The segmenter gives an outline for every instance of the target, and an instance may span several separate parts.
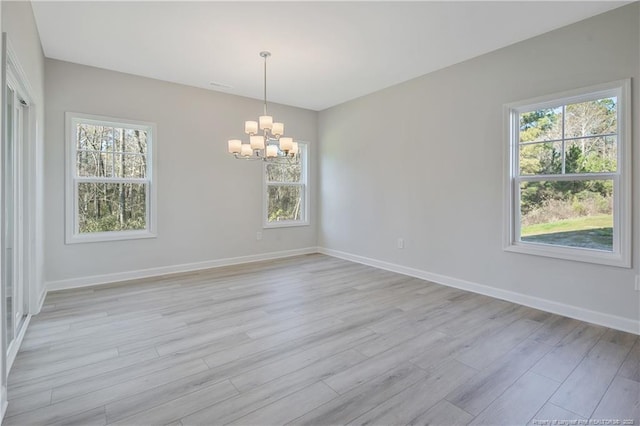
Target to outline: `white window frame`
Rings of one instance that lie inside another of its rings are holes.
[[[504,251],[521,253],[628,268],[631,267],[631,134],[631,79],[617,81],[544,96],[507,104],[504,106],[506,151],[505,160]],[[560,246],[522,241],[520,237],[520,192],[519,187],[521,180],[519,174],[519,113],[600,99],[617,96],[617,150],[618,160],[616,173],[602,173],[535,176],[535,179],[546,180],[552,177],[556,180],[564,179],[569,180],[603,177],[613,180],[614,188],[613,225],[613,251],[609,252],[595,249]]]
[[[66,124],[65,128],[66,132],[65,143],[66,148],[65,173],[66,178],[65,187],[65,240],[67,244],[151,238],[157,237],[156,230],[156,201],[155,166],[156,124],[153,123],[103,116],[72,112],[65,112],[65,118]],[[76,164],[77,144],[77,134],[75,130],[78,123],[88,123],[96,125],[119,127],[142,130],[147,132],[147,169],[145,178],[101,178],[81,177],[77,176]],[[77,192],[78,182],[90,182],[93,181],[103,182],[110,181],[121,183],[146,183],[146,229],[142,230],[112,231],[89,233],[79,233],[79,225]]]
[[[308,167],[308,153],[309,151],[307,142],[298,142],[298,145],[301,158],[301,182],[277,182],[267,181],[267,175],[266,170],[268,162],[264,162],[263,167],[263,201],[262,216],[263,228],[281,228],[286,227],[309,226],[309,202]],[[271,222],[268,221],[268,188],[270,185],[297,186],[303,187],[302,195],[303,213],[300,220],[291,220]]]

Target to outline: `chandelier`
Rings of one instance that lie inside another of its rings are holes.
[[[259,121],[245,121],[245,132],[249,137],[249,143],[244,143],[239,139],[232,139],[228,141],[228,152],[238,159],[270,161],[275,161],[285,158],[289,159],[295,158],[298,153],[298,143],[293,141],[293,138],[284,136],[284,124],[280,122],[274,122],[272,116],[267,115],[267,82],[266,78],[267,64],[267,58],[271,56],[271,52],[263,51],[259,54],[264,60],[264,96],[263,115],[259,117]]]

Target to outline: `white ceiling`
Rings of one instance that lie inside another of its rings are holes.
[[[620,6],[629,2],[596,1],[490,2],[201,2],[151,2],[33,1],[33,8],[44,51],[47,57],[255,98],[262,99],[262,60],[257,53],[268,49],[273,53],[268,63],[268,96],[270,101],[316,110],[320,110],[592,16]],[[212,87],[211,82],[223,83],[233,88]]]

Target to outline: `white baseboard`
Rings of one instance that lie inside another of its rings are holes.
[[[41,294],[38,302],[37,303],[36,311],[31,313],[33,315],[37,315],[42,310],[47,294],[47,289],[45,284],[45,287]]]
[[[0,424],[2,423],[8,407],[7,394],[7,390],[5,385],[2,385],[2,389],[0,393]]]
[[[493,287],[421,270],[340,251],[319,247],[318,252],[327,255],[410,276],[422,279],[436,283],[500,299],[549,312],[635,334],[640,335],[640,322],[627,318],[595,311],[579,307]]]
[[[221,259],[192,263],[167,266],[115,273],[62,280],[52,281],[46,283],[46,291],[56,291],[111,283],[171,274],[201,270],[247,263],[269,260],[289,257],[307,254],[318,253],[317,247],[308,247],[306,248],[272,252],[252,255]]]
[[[13,341],[8,349],[7,353],[6,366],[6,371],[9,372],[20,348],[25,335],[31,320],[32,316],[31,314],[28,314],[25,319],[24,323],[20,330],[18,334]]]

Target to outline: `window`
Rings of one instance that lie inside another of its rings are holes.
[[[511,251],[618,266],[630,267],[631,224],[630,159],[630,81],[626,80],[507,105],[509,150],[507,195],[506,200],[507,224],[505,249]]]
[[[155,187],[153,181],[153,153],[155,130],[154,124],[75,113],[67,113],[67,172],[66,209],[66,242],[71,243],[155,237]]]
[[[308,225],[308,209],[307,160],[308,154],[307,144],[299,142],[299,155],[293,161],[284,159],[278,162],[264,162],[264,206],[263,211],[264,227],[278,227]]]

